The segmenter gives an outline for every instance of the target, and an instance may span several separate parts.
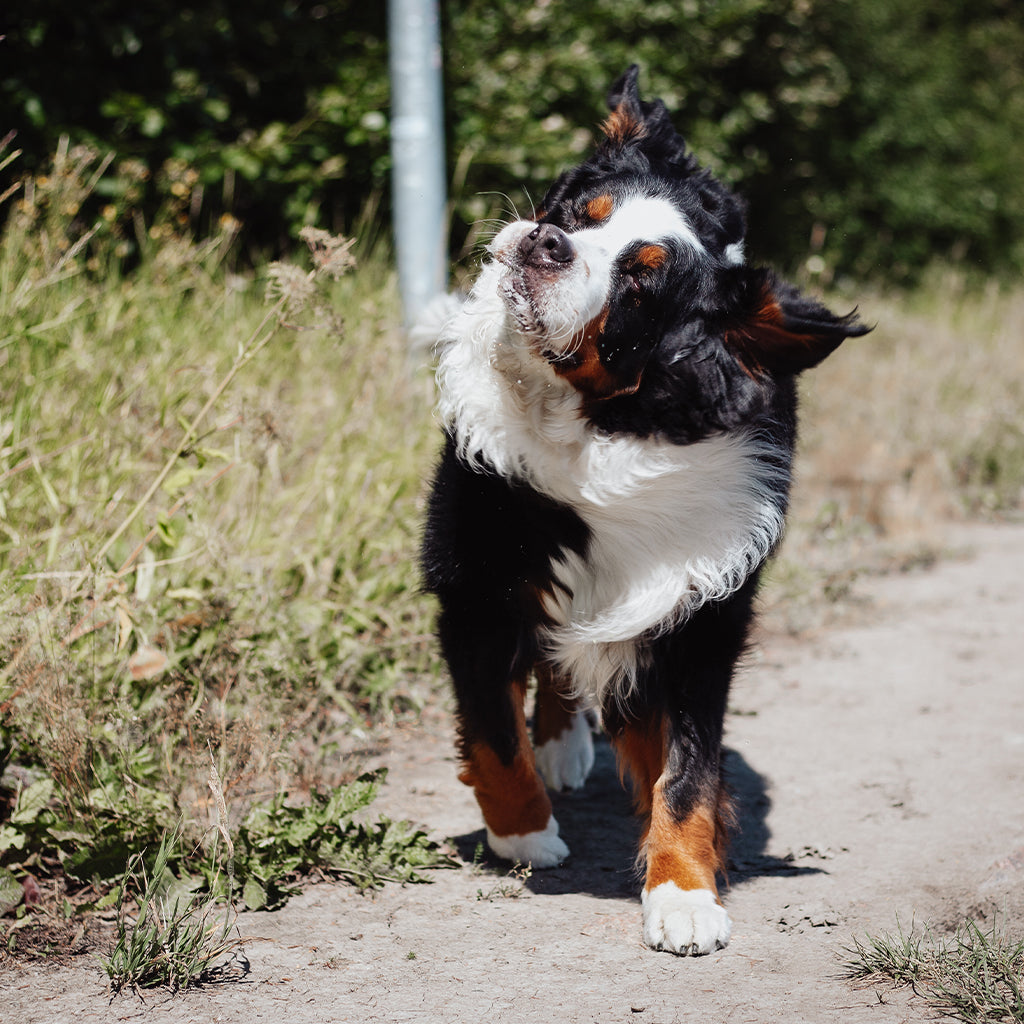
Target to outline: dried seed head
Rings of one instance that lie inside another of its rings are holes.
[[[305,227],[300,232],[300,237],[309,247],[314,265],[318,273],[326,273],[336,280],[355,264],[355,260],[350,251],[355,240],[332,235],[328,231],[312,227]]]
[[[284,299],[285,308],[288,313],[296,313],[307,307],[314,300],[316,288],[312,276],[292,264],[274,261],[268,268],[269,277],[267,291],[268,299],[273,302]]]

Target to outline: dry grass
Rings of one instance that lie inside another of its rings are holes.
[[[373,723],[422,701],[434,678],[428,614],[410,558],[416,544],[420,483],[436,446],[429,375],[408,362],[392,272],[383,259],[363,251],[360,266],[333,282],[331,269],[344,270],[346,248],[321,233],[309,238],[313,267],[273,265],[254,275],[232,270],[235,224],[226,222],[217,238],[196,242],[178,234],[172,221],[138,232],[134,270],[120,271],[126,242],[101,221],[85,226],[77,215],[106,167],[94,152],[64,146],[49,170],[6,199],[12,205],[0,246],[0,771],[7,766],[0,794],[13,804],[36,783],[48,787],[40,816],[21,810],[28,848],[0,830],[0,863],[75,868],[49,837],[76,822],[69,845],[122,850],[120,865],[103,864],[107,878],[124,868],[124,852],[154,839],[184,811],[199,836],[215,817],[205,779],[212,749],[234,821],[265,795],[333,784],[352,770],[338,748]],[[77,869],[85,881],[99,869],[96,858]]]
[[[1024,293],[992,286],[966,291],[959,276],[949,271],[915,294],[860,295],[860,313],[877,328],[867,337],[850,341],[802,380],[802,430],[789,532],[781,556],[771,572],[767,597],[771,622],[796,630],[820,623],[832,602],[846,595],[856,574],[906,568],[930,562],[943,553],[949,523],[973,517],[1015,517],[1024,509]],[[841,297],[830,298],[836,309],[853,305]]]

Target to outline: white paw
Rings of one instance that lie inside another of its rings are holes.
[[[558,836],[559,827],[553,815],[544,830],[518,835],[497,836],[487,827],[487,839],[490,849],[499,857],[538,869],[554,867],[563,862],[569,855],[569,848]]]
[[[726,911],[717,903],[715,895],[708,889],[681,890],[671,880],[642,893],[644,939],[650,947],[683,955],[703,955],[728,945],[731,933],[731,921]]]
[[[572,790],[582,787],[595,762],[593,738],[587,714],[583,712],[576,712],[573,717],[571,726],[557,738],[549,740],[534,749],[536,766],[547,786],[553,791]]]

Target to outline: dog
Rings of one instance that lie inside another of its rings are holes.
[[[422,550],[424,585],[439,599],[438,638],[455,687],[461,781],[474,789],[493,854],[538,868],[556,866],[568,856],[547,792],[581,787],[595,760],[589,708],[597,710],[644,822],[641,848],[643,935],[648,946],[678,954],[705,954],[727,945],[732,925],[717,892],[732,812],[722,776],[721,742],[730,678],[747,643],[759,573],[783,532],[797,427],[796,378],[850,337],[867,333],[855,312],[841,317],[744,257],[745,205],[695,161],[662,102],[640,99],[635,65],[611,87],[603,138],[588,160],[556,179],[531,220],[517,220],[498,231],[470,295],[445,322],[438,340],[439,413],[447,437],[429,498]],[[531,678],[537,682],[531,741],[524,703]]]

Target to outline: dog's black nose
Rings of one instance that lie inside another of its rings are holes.
[[[552,263],[563,264],[571,262],[575,255],[575,248],[566,233],[552,223],[542,223],[535,228],[520,241],[518,248],[520,258],[524,265],[537,267]]]

